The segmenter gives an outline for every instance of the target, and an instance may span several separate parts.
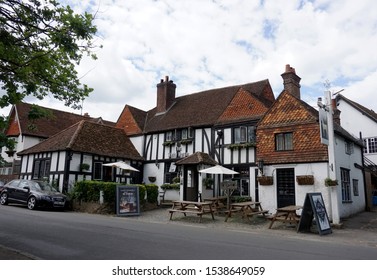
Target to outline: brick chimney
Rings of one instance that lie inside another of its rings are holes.
[[[165,75],[165,80],[161,79],[160,83],[158,84],[157,85],[157,114],[166,112],[173,104],[175,100],[175,93],[176,85],[170,80],[169,82],[169,77]]]
[[[285,72],[281,75],[283,79],[284,89],[297,98],[300,99],[300,82],[301,78],[297,75],[296,74],[295,69],[288,64],[287,64],[285,68]]]

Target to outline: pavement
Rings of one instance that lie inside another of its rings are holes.
[[[169,218],[168,208],[160,208],[143,212],[139,216],[129,217],[121,217],[121,219],[129,219],[138,220],[142,222],[168,224],[178,224],[182,225],[217,229],[221,228],[225,230],[248,232],[284,236],[290,238],[297,238],[322,242],[339,242],[345,244],[353,244],[359,246],[365,246],[377,248],[377,207],[367,212],[362,212],[342,220],[340,225],[332,225],[332,234],[320,235],[314,231],[307,233],[298,233],[294,227],[276,221],[271,230],[268,227],[270,222],[262,217],[254,217],[249,220],[243,220],[237,216],[229,218],[226,223],[224,215],[218,214],[215,217],[215,221],[211,219],[210,215],[203,216],[202,223],[199,223],[199,219],[194,215],[185,217],[179,213],[175,213],[171,221]],[[0,245],[0,260],[32,260],[38,258],[20,251]]]

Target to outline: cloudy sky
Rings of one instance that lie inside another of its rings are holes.
[[[257,0],[60,0],[79,12],[86,11],[96,14],[95,24],[98,29],[98,43],[103,45],[102,49],[97,50],[98,60],[94,61],[84,60],[78,68],[82,81],[94,89],[92,95],[84,101],[83,113],[88,112],[91,116],[116,121],[126,104],[145,110],[153,108],[156,102],[156,84],[167,75],[177,86],[177,97],[204,90],[268,79],[277,97],[283,88],[281,74],[285,71],[285,64],[290,64],[301,78],[301,96],[309,104],[315,105],[318,97],[323,97],[326,81],[330,82],[330,90],[334,93],[344,88],[343,95],[377,112],[377,100],[375,93],[377,89],[377,2],[373,0],[327,0],[309,1],[283,0],[279,1]],[[40,105],[78,113],[51,99],[45,99]]]

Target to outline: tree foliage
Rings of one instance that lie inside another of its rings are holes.
[[[60,5],[56,0],[0,0],[0,84],[3,94],[0,99],[0,107],[3,108],[17,103],[23,100],[25,96],[33,96],[42,99],[49,94],[60,101],[64,101],[65,105],[76,109],[80,107],[81,102],[93,90],[85,84],[81,84],[75,66],[79,64],[84,54],[96,59],[93,51],[95,47],[94,36],[97,30],[93,24],[94,16],[88,13],[80,14],[75,14],[71,7]],[[5,124],[2,119],[0,124]]]

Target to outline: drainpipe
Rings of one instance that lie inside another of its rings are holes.
[[[368,197],[366,179],[365,172],[364,155],[364,149],[362,146],[361,151],[361,158],[362,166],[363,184],[364,189],[365,207],[365,211],[371,211],[370,206],[369,208]],[[363,141],[362,134],[362,132],[359,132],[359,136],[361,141]]]

